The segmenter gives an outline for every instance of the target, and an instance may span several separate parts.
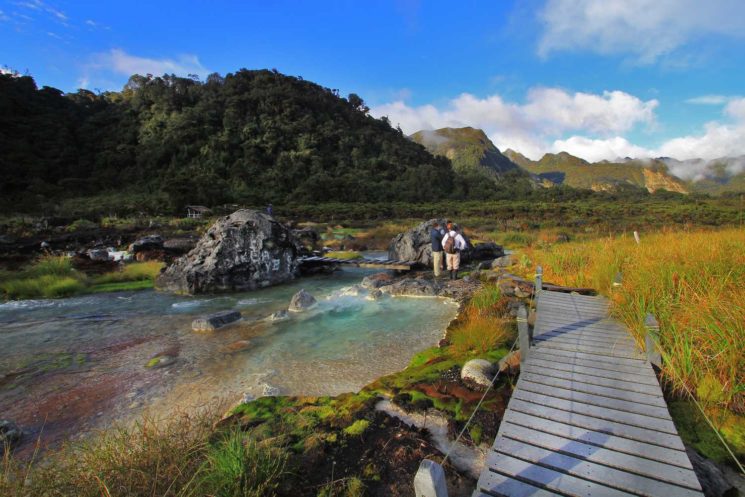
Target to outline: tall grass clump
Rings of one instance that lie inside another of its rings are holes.
[[[0,273],[0,292],[5,299],[23,299],[43,297],[48,298],[67,297],[80,292],[86,287],[87,279],[85,275],[75,270],[68,258],[53,256],[44,256],[29,267],[21,271],[5,272]]]
[[[461,323],[448,332],[448,337],[455,356],[459,357],[483,355],[504,345],[514,333],[511,318],[506,317],[508,301],[502,295],[497,285],[485,285],[474,294],[463,313]]]
[[[183,415],[168,421],[157,422],[147,418],[130,427],[119,426],[109,429],[90,441],[70,443],[57,450],[47,453],[41,461],[24,462],[15,459],[6,450],[0,469],[0,495],[7,497],[57,496],[96,497],[107,496],[150,497],[154,495],[166,497],[194,497],[208,495],[224,497],[270,496],[284,470],[285,456],[282,448],[256,444],[237,431],[228,433],[216,442],[212,441],[217,435],[213,423],[218,419],[214,414],[203,412],[192,416]]]
[[[154,280],[160,272],[164,264],[158,261],[149,261],[145,262],[138,262],[125,265],[118,271],[103,274],[95,279],[95,284],[102,284],[122,282],[137,281]]]
[[[639,345],[643,348],[645,333],[644,321],[647,313],[654,314],[660,325],[659,345],[663,358],[663,378],[672,389],[679,394],[690,392],[714,412],[719,408],[741,415],[745,412],[745,275],[745,232],[736,228],[721,231],[673,232],[643,235],[638,246],[632,237],[624,237],[558,245],[531,252],[531,257],[544,266],[544,280],[572,286],[591,286],[611,298],[612,313],[631,329]],[[742,448],[745,454],[745,437],[740,433]]]

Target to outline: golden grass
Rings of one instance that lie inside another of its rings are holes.
[[[703,401],[745,413],[745,266],[745,232],[736,228],[717,231],[673,232],[643,235],[639,246],[631,236],[557,245],[524,251],[534,264],[542,264],[544,271],[544,281],[573,286],[591,286],[612,299],[612,313],[630,327],[639,344],[643,345],[645,332],[644,320],[647,313],[652,313],[660,323],[660,345],[664,360],[663,377],[678,391],[689,389]],[[614,288],[612,282],[621,274],[621,287]]]
[[[165,263],[157,261],[149,261],[147,262],[139,262],[133,263],[123,266],[121,270],[104,274],[95,279],[95,284],[100,284],[120,282],[148,280],[154,280],[158,275]]]

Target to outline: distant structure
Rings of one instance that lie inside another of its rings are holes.
[[[211,211],[207,206],[192,205],[186,206],[187,210],[187,218],[196,219],[202,218],[203,216],[211,213]]]

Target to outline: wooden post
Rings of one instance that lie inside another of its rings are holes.
[[[543,278],[543,271],[541,266],[537,266],[536,269],[535,280],[534,295],[538,296],[537,295],[538,293],[542,291],[543,281],[542,276]]]
[[[633,234],[635,241],[638,244],[636,245],[640,244],[640,237],[638,231],[634,231]]]
[[[526,305],[521,303],[517,313],[517,320],[520,354],[520,362],[523,363],[528,359],[530,344],[529,327],[527,320],[528,315]]]
[[[415,493],[416,497],[448,497],[446,481],[444,471],[441,465],[428,459],[424,459],[420,464],[419,468],[415,476],[414,483]]]
[[[662,360],[660,352],[659,353],[657,345],[659,338],[659,325],[655,317],[651,313],[646,315],[645,322],[646,333],[645,338],[645,347],[648,361],[659,368],[662,366]]]

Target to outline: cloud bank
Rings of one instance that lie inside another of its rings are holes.
[[[652,129],[657,125],[655,111],[660,103],[654,99],[645,101],[622,91],[607,91],[600,94],[570,93],[562,89],[540,87],[529,90],[524,103],[508,102],[498,94],[480,98],[465,92],[439,108],[433,105],[411,106],[400,100],[372,108],[371,113],[378,117],[387,116],[393,125],[400,125],[405,133],[448,127],[470,126],[483,129],[500,150],[511,148],[537,161],[544,153],[565,151],[592,162],[628,157],[643,158],[666,156],[682,160],[699,158],[709,160],[726,156],[733,157],[745,154],[745,98],[729,98],[721,120],[707,123],[700,134],[678,137],[665,141],[657,148],[648,148],[631,143],[623,134],[643,125]],[[701,176],[704,165],[698,167],[686,167],[674,172],[685,178]]]
[[[742,14],[742,1],[736,0],[549,0],[538,16],[543,26],[543,33],[538,43],[538,54],[545,57],[553,52],[579,50],[586,50],[604,55],[615,54],[631,54],[641,63],[653,63],[660,57],[681,49],[690,42],[710,35],[742,38],[745,34],[745,18]]]

